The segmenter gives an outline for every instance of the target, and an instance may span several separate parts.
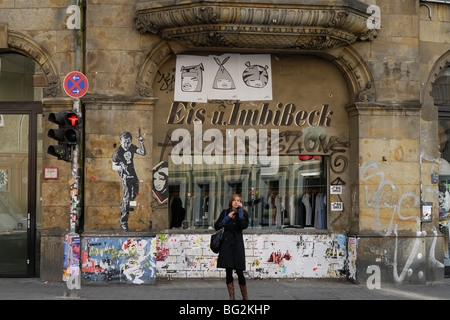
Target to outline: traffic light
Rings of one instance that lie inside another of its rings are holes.
[[[58,124],[59,129],[50,129],[47,136],[58,141],[58,145],[49,145],[47,152],[48,153],[58,158],[58,160],[63,160],[69,162],[72,160],[72,146],[79,143],[80,139],[80,134],[81,118],[76,112],[70,111],[63,111],[65,112],[53,113],[49,114],[48,120],[54,123]]]

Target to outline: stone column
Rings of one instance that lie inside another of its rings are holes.
[[[421,126],[421,105],[417,103],[391,103],[359,102],[347,108],[350,120],[351,162],[352,199],[354,224],[352,229],[357,240],[356,281],[362,283],[377,281],[390,284],[425,283],[428,255],[420,216],[422,195],[422,171],[420,150]]]

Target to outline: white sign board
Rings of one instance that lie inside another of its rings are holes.
[[[199,102],[206,102],[209,100],[234,100],[249,101],[272,100],[272,85],[271,56],[268,54],[254,55],[225,54],[218,56],[203,56],[181,55],[177,56],[176,67],[174,101]]]

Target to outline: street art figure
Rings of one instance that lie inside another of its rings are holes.
[[[152,171],[153,175],[153,183],[152,190],[154,194],[158,200],[160,204],[165,203],[168,199],[168,162],[161,162],[155,166]]]
[[[250,87],[257,88],[263,88],[267,85],[269,77],[268,73],[267,71],[269,67],[267,65],[263,67],[259,65],[252,65],[248,60],[245,64],[247,68],[244,71],[242,77],[245,84]]]
[[[236,89],[236,87],[233,79],[230,73],[226,70],[224,66],[226,62],[230,59],[230,56],[227,57],[221,61],[216,57],[214,57],[215,62],[219,65],[219,70],[218,70],[213,83],[213,88],[215,89],[226,90],[232,90]]]
[[[204,67],[202,63],[197,65],[187,66],[181,66],[181,90],[184,92],[201,92],[203,85],[203,75]]]
[[[144,139],[142,136],[139,127],[139,138],[140,148],[133,144],[132,143],[132,136],[130,132],[123,132],[120,136],[120,142],[121,146],[115,151],[112,157],[112,169],[118,172],[122,181],[123,193],[124,194],[122,203],[120,207],[121,213],[119,222],[122,229],[128,231],[128,215],[130,211],[134,211],[134,209],[130,207],[130,201],[134,201],[139,192],[139,181],[134,166],[134,153],[144,156],[146,155],[146,150],[144,144]]]

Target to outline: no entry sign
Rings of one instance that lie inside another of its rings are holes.
[[[75,71],[73,71],[66,75],[65,79],[64,80],[64,89],[67,94],[73,98],[79,98],[86,94],[86,93],[88,89],[88,82],[87,77],[83,74],[79,72]]]

